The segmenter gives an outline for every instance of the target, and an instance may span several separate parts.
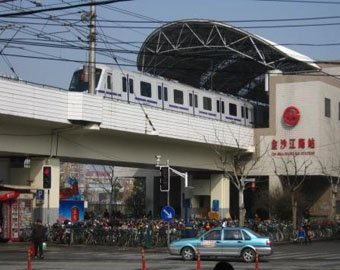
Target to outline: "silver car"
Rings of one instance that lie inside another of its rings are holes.
[[[253,262],[256,260],[256,256],[267,256],[272,254],[272,243],[268,237],[264,237],[247,228],[241,227],[228,227],[226,228],[214,228],[194,238],[188,238],[172,241],[169,246],[169,253],[172,255],[181,255],[184,260],[193,260],[199,252],[200,256],[209,256],[220,257],[224,256],[235,257],[241,257],[246,262]]]

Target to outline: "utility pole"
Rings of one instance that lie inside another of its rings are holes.
[[[95,59],[96,39],[96,25],[95,21],[96,19],[95,0],[91,0],[90,16],[89,17],[90,23],[89,28],[90,26],[89,39],[89,93],[93,95],[95,94],[95,76],[96,70],[95,63],[96,59]]]

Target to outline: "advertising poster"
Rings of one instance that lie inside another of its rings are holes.
[[[62,222],[69,219],[73,223],[84,220],[84,202],[79,191],[78,186],[78,180],[74,177],[69,177],[65,186],[60,189],[59,214],[59,220]]]
[[[83,221],[84,219],[84,201],[76,200],[61,200],[59,206],[59,220],[62,222],[67,219],[74,223],[78,221]]]

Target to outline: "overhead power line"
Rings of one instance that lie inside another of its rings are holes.
[[[24,11],[14,12],[10,13],[0,14],[0,17],[12,17],[26,15],[35,14],[45,12],[62,10],[81,7],[88,6],[90,6],[94,4],[90,2],[91,3],[85,3],[70,5],[58,7],[45,8],[41,9],[30,10]],[[109,4],[111,3],[127,1],[132,1],[130,0],[104,0],[106,1],[95,2],[95,4],[96,6]]]

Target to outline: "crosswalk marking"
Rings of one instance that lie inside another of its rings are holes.
[[[291,253],[279,252],[275,253],[271,256],[269,257],[272,259],[292,259],[297,260],[316,259],[337,259],[339,258],[339,254],[337,252],[331,253],[316,253],[310,254],[312,253],[305,251],[307,252],[299,253]]]

